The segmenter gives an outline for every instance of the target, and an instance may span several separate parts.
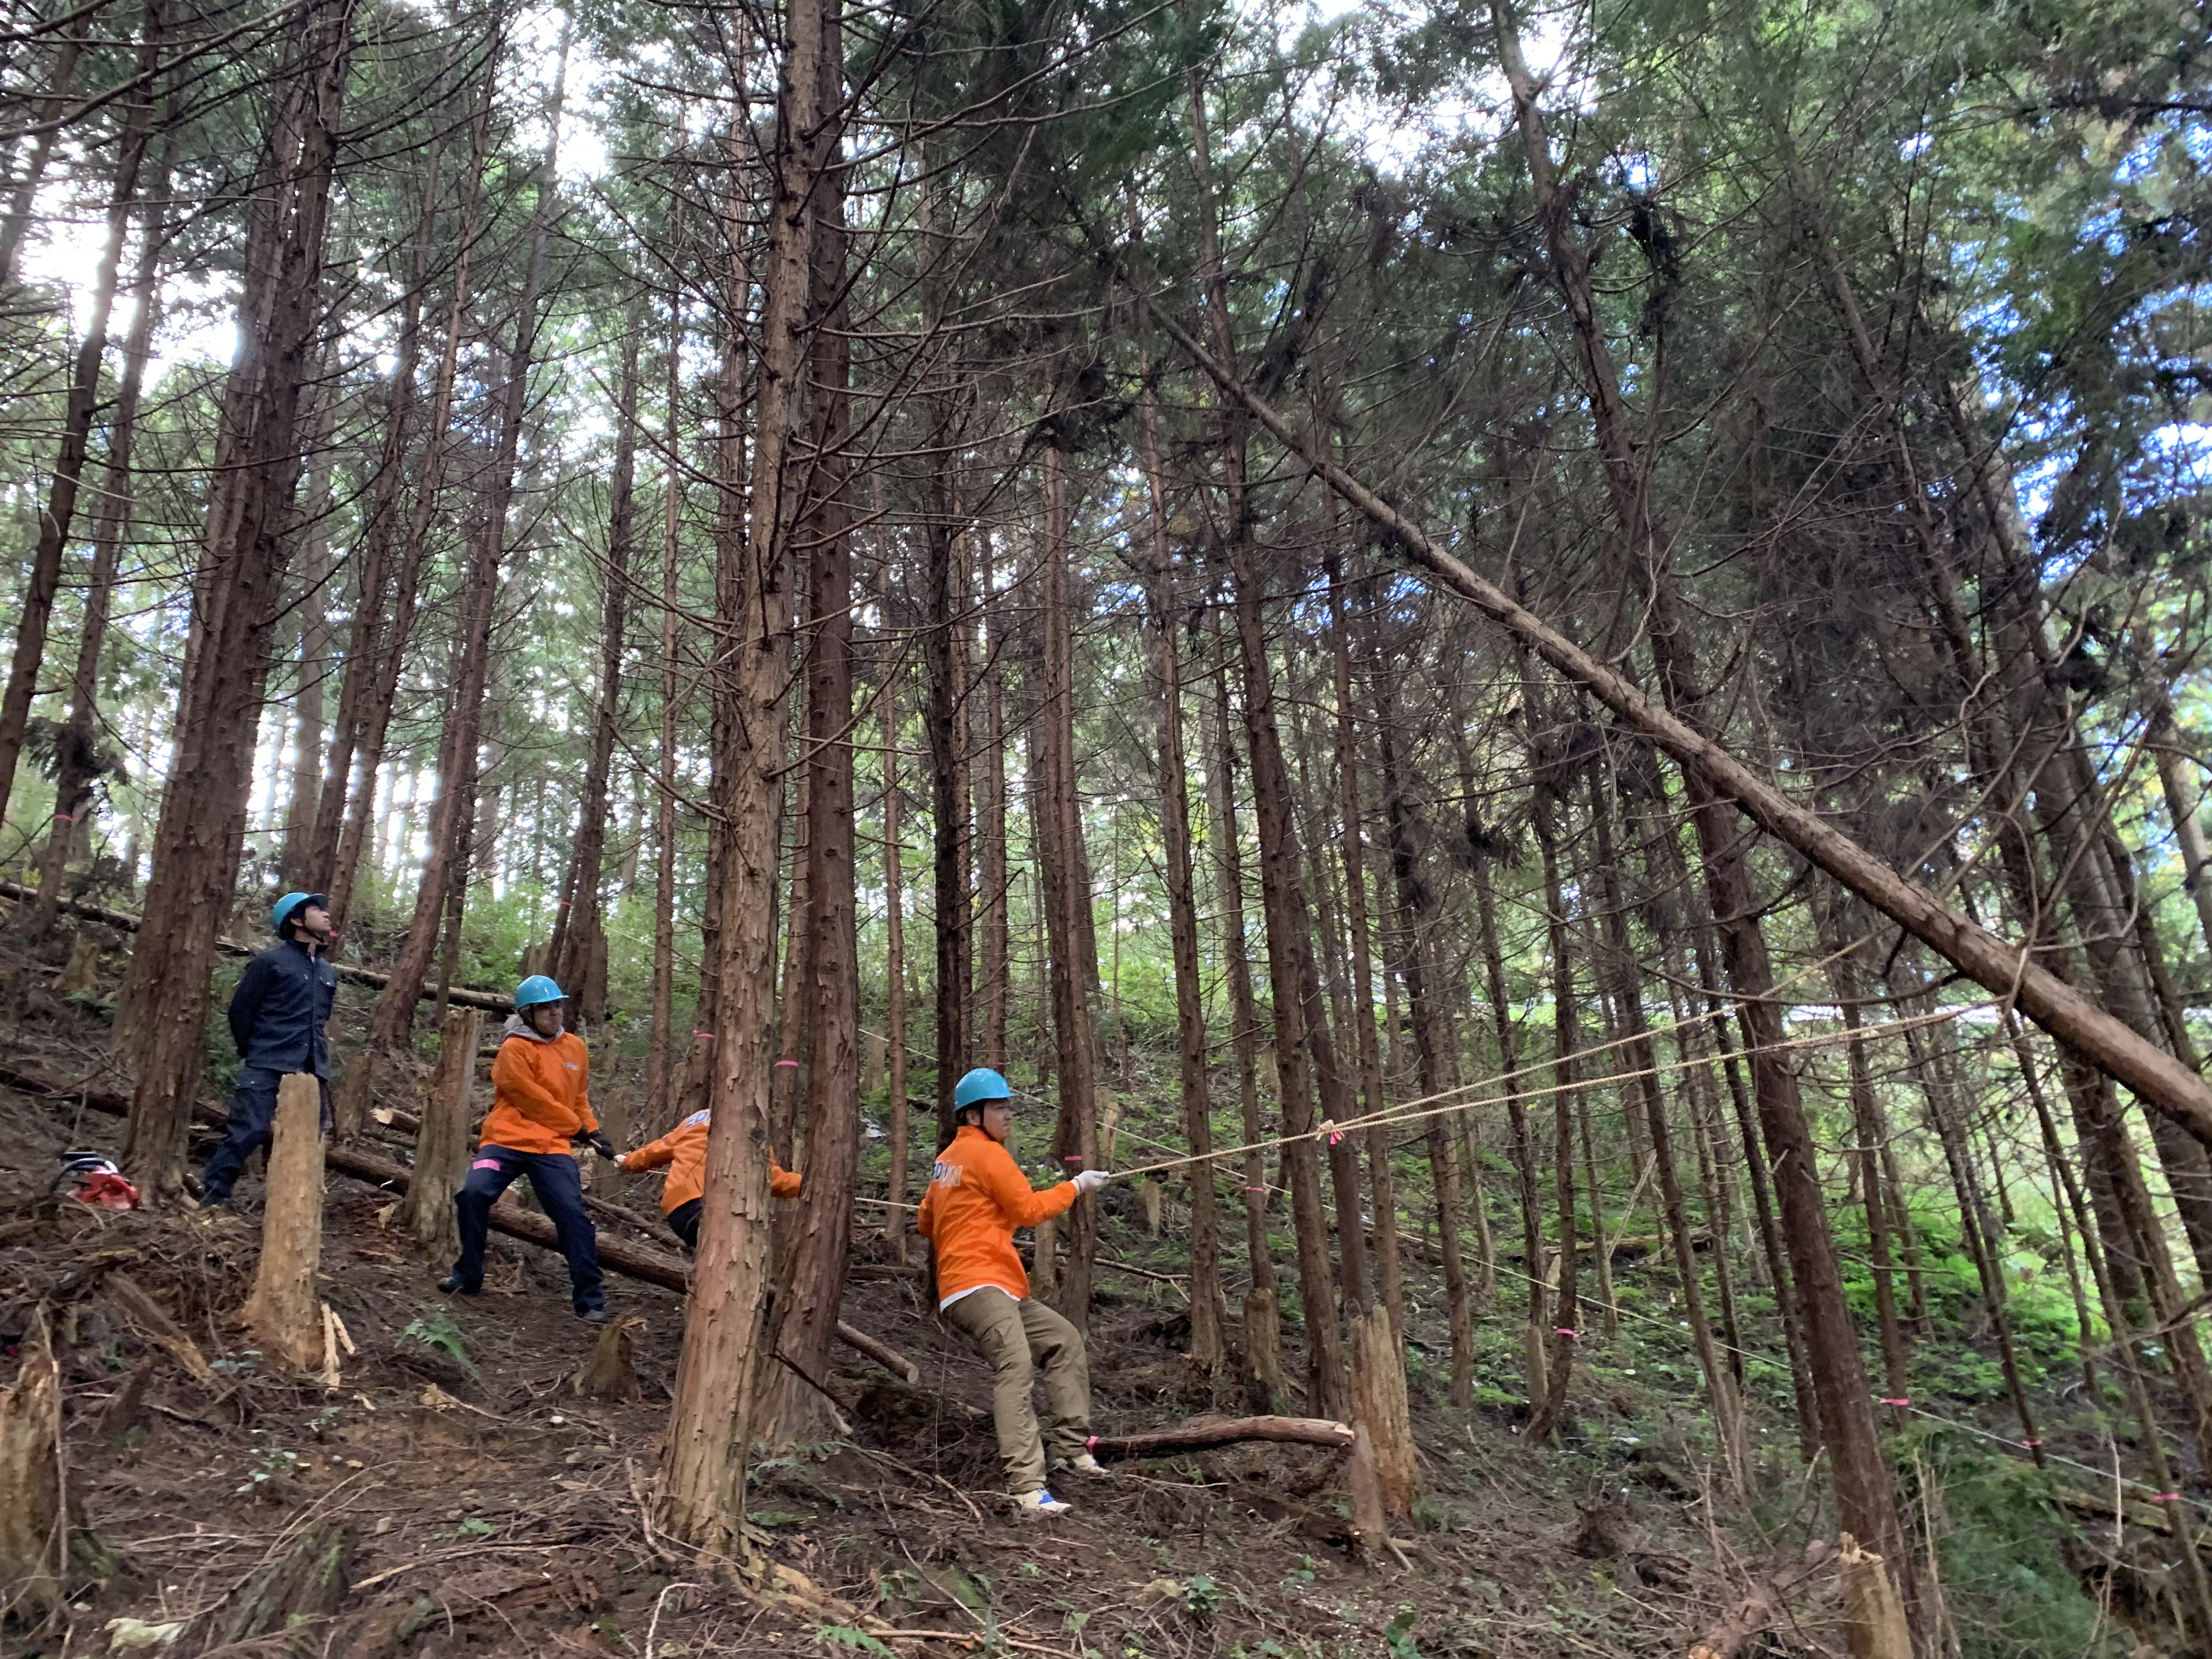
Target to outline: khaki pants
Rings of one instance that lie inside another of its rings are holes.
[[[1037,1299],[1017,1299],[995,1286],[984,1286],[964,1296],[942,1311],[944,1319],[966,1334],[994,1372],[994,1419],[1010,1492],[1018,1496],[1045,1486],[1047,1441],[1054,1459],[1072,1459],[1086,1449],[1090,1409],[1086,1355],[1082,1335],[1065,1318]],[[1041,1369],[1048,1415],[1042,1435],[1031,1399],[1032,1382]]]

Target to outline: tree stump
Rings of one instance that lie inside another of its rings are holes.
[[[641,1398],[641,1390],[634,1369],[632,1331],[643,1326],[643,1319],[635,1315],[621,1316],[609,1322],[603,1329],[591,1357],[571,1381],[575,1394],[586,1399],[635,1401]]]
[[[320,1126],[320,1087],[313,1076],[294,1073],[280,1080],[270,1158],[263,1243],[253,1290],[240,1316],[266,1352],[296,1371],[319,1371],[324,1362],[325,1329],[317,1289],[324,1193],[324,1164]]]
[[[1382,1502],[1388,1513],[1410,1523],[1419,1483],[1416,1447],[1411,1428],[1403,1351],[1390,1327],[1387,1311],[1378,1305],[1356,1316],[1352,1322],[1352,1362],[1355,1425],[1364,1429],[1370,1438]]]
[[[1273,1413],[1279,1409],[1289,1391],[1281,1364],[1279,1308],[1273,1288],[1257,1284],[1245,1295],[1243,1306],[1244,1377],[1248,1401],[1254,1412]]]
[[[362,1049],[333,1091],[333,1136],[339,1142],[348,1142],[358,1138],[368,1121],[380,1063],[374,1046]]]
[[[1911,1659],[1913,1645],[1898,1587],[1887,1562],[1879,1554],[1863,1549],[1849,1533],[1838,1536],[1838,1560],[1847,1620],[1847,1650],[1853,1659]]]
[[[449,1008],[441,1033],[438,1065],[423,1089],[412,1177],[397,1218],[401,1228],[440,1259],[449,1258],[458,1251],[459,1239],[453,1199],[465,1179],[474,1066],[483,1019],[481,1010]]]
[[[1353,1425],[1354,1443],[1346,1461],[1346,1489],[1354,1552],[1368,1566],[1381,1565],[1389,1547],[1388,1522],[1371,1437],[1364,1423]]]
[[[8,1496],[0,1505],[0,1614],[10,1613],[29,1623],[40,1622],[61,1605],[64,1590],[57,1570],[64,1561],[62,1499],[59,1464],[60,1409],[59,1371],[40,1316],[34,1346],[28,1344],[15,1383],[0,1396],[0,1492]]]
[[[603,1099],[595,1100],[595,1109],[600,1120],[602,1132],[618,1150],[626,1148],[634,1139],[632,1096],[627,1088],[610,1088]],[[589,1184],[596,1193],[615,1203],[623,1202],[627,1194],[629,1178],[619,1164],[593,1157],[589,1162]],[[612,1043],[603,1045],[611,1054]]]
[[[98,988],[99,945],[89,934],[80,934],[75,939],[68,962],[52,988],[57,997],[94,994]]]
[[[1162,1230],[1164,1189],[1158,1182],[1147,1179],[1139,1183],[1139,1189],[1146,1230],[1149,1237],[1158,1238]]]

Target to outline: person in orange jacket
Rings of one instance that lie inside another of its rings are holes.
[[[702,1109],[686,1116],[667,1134],[623,1156],[618,1161],[624,1171],[638,1173],[668,1166],[660,1200],[665,1221],[690,1249],[696,1250],[703,1197],[708,1139],[712,1110]],[[802,1188],[802,1176],[782,1169],[770,1153],[771,1194],[777,1198],[797,1197]]]
[[[939,1152],[916,1219],[916,1231],[934,1247],[939,1315],[969,1337],[994,1372],[994,1419],[1010,1492],[1020,1509],[1037,1514],[1060,1514],[1072,1507],[1045,1489],[1048,1444],[1054,1468],[1102,1473],[1088,1448],[1090,1406],[1086,1355],[1081,1334],[1054,1310],[1029,1297],[1029,1279],[1012,1243],[1012,1232],[1061,1213],[1106,1183],[1107,1172],[1089,1170],[1041,1192],[1034,1190],[1006,1147],[1012,1128],[1011,1088],[997,1071],[976,1067],[955,1086],[955,1137]],[[1040,1372],[1048,1414],[1042,1432],[1030,1394]]]
[[[526,1177],[543,1209],[553,1221],[571,1279],[572,1304],[579,1317],[597,1324],[607,1319],[594,1230],[584,1204],[580,1175],[571,1151],[572,1143],[585,1139],[603,1158],[616,1159],[616,1152],[599,1126],[588,1099],[588,1050],[580,1038],[563,1030],[564,994],[552,979],[539,974],[521,982],[492,1068],[495,1102],[484,1121],[478,1151],[455,1202],[461,1250],[451,1273],[438,1286],[444,1294],[481,1292],[490,1209],[517,1177]]]

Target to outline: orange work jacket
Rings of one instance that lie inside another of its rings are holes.
[[[1014,1229],[1032,1226],[1071,1208],[1078,1192],[1072,1180],[1036,1192],[1005,1147],[975,1126],[963,1125],[938,1158],[916,1220],[917,1231],[934,1244],[939,1307],[964,1292],[986,1285],[999,1287],[1018,1300],[1027,1297],[1030,1280],[1012,1242]]]
[[[567,1030],[550,1041],[515,1026],[511,1018],[507,1037],[498,1050],[491,1071],[495,1100],[483,1125],[479,1145],[539,1154],[567,1152],[573,1139],[599,1127],[588,1100],[588,1051],[582,1039]]]
[[[711,1111],[703,1109],[688,1116],[666,1135],[625,1155],[620,1162],[626,1172],[642,1172],[665,1166],[669,1168],[660,1201],[665,1214],[703,1194],[704,1176]],[[771,1194],[778,1198],[796,1197],[801,1190],[802,1176],[781,1169],[770,1153]]]

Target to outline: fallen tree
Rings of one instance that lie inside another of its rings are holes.
[[[1096,1437],[1088,1443],[1094,1455],[1115,1457],[1147,1456],[1249,1442],[1267,1442],[1308,1444],[1338,1452],[1352,1452],[1355,1443],[1355,1431],[1349,1425],[1328,1419],[1274,1416],[1259,1416],[1235,1419],[1200,1418],[1174,1428],[1125,1436]]]
[[[690,1272],[685,1262],[621,1238],[601,1235],[596,1244],[602,1267],[683,1294],[690,1291]],[[409,1166],[349,1145],[332,1143],[325,1148],[324,1162],[329,1169],[374,1185],[406,1194],[412,1176]],[[128,1098],[110,1091],[62,1085],[0,1063],[0,1085],[37,1095],[71,1101],[110,1115],[128,1115]],[[557,1249],[557,1231],[550,1218],[503,1200],[489,1212],[491,1230],[548,1249]],[[881,1341],[841,1321],[836,1332],[840,1341],[911,1383],[920,1382],[920,1367]],[[225,1117],[220,1108],[204,1101],[194,1109],[197,1121],[219,1126]],[[622,1211],[625,1219],[638,1218]]]
[[[1340,496],[1373,521],[1432,580],[1484,612],[1560,674],[1609,708],[1624,726],[1701,778],[1717,796],[1732,799],[1745,815],[1999,999],[2017,1005],[2049,1034],[2209,1146],[2212,1146],[2212,1084],[2033,959],[2032,947],[2008,943],[1874,854],[1759,773],[1466,564],[1402,512],[1334,460],[1152,301],[1140,283],[1127,283],[1140,307],[1200,369]]]
[[[60,911],[129,932],[137,933],[143,926],[143,918],[131,913],[64,898],[56,906]],[[502,1014],[512,1012],[512,999],[501,994],[455,987],[447,991],[450,1004]],[[340,963],[331,964],[341,979],[381,990],[390,982],[390,974]],[[219,954],[250,957],[264,947],[219,936],[216,943]],[[27,902],[37,899],[37,889],[9,880],[0,880],[0,896]],[[425,986],[421,1000],[432,1000],[438,995],[435,986]]]

